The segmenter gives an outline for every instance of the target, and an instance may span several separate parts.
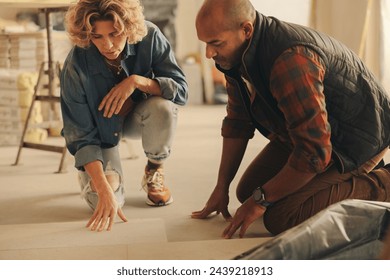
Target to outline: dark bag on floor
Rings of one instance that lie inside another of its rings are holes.
[[[240,260],[246,259],[253,260],[300,260],[323,259],[343,259],[354,260],[361,259],[365,260],[378,258],[383,248],[383,240],[387,230],[390,225],[390,203],[384,202],[375,202],[359,200],[346,200],[330,206],[299,225],[278,235],[269,241],[234,258]]]

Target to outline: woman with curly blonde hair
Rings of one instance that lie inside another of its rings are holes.
[[[123,175],[118,148],[120,137],[141,138],[147,162],[141,184],[147,195],[146,204],[153,206],[162,206],[170,204],[173,200],[170,191],[164,182],[163,163],[169,156],[177,121],[178,105],[184,105],[187,100],[187,85],[183,72],[178,66],[169,42],[155,25],[145,20],[142,6],[138,0],[80,0],[70,7],[66,15],[66,27],[70,39],[75,45],[68,55],[61,73],[61,103],[64,127],[62,132],[69,151],[75,158],[75,166],[79,171],[79,178],[83,196],[94,212],[87,225],[92,230],[110,230],[117,214],[125,222],[126,218],[121,209],[124,204],[124,190]]]
[[[114,0],[108,1],[100,1],[91,0],[87,1],[82,1],[77,5],[70,7],[66,15],[66,21],[67,31],[72,42],[79,47],[86,47],[90,46],[93,28],[93,23],[97,20],[110,20],[114,22],[114,27],[118,33],[123,33],[127,38],[128,44],[134,44],[142,40],[142,38],[146,35],[147,31],[141,6],[138,1],[118,1]],[[104,10],[104,14],[100,13]]]

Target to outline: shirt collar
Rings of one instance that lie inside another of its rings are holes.
[[[133,44],[129,44],[127,41],[124,48],[122,60],[128,59],[126,58],[130,56],[136,55],[136,53],[135,46]]]
[[[100,73],[101,73],[105,76],[109,76],[110,75],[110,71],[109,70],[105,65],[103,56],[102,56],[97,48],[94,44],[91,44],[87,51],[88,71],[93,75]],[[136,55],[136,50],[134,45],[127,42],[126,41],[125,46],[122,55],[122,61],[126,59],[130,56],[132,56]]]

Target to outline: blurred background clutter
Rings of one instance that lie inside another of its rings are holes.
[[[288,256],[286,249],[300,243],[298,250],[288,250],[294,253],[327,252],[330,245],[342,249],[329,255],[305,256],[301,258],[373,258],[390,259],[390,228],[385,230],[389,223],[389,206],[381,207],[380,203],[359,204],[348,202],[319,214],[326,221],[313,224],[309,222],[285,234],[283,239],[273,239],[260,219],[249,228],[245,238],[221,239],[221,233],[227,222],[222,216],[212,217],[213,222],[188,218],[191,212],[200,209],[208,196],[218,170],[221,140],[220,129],[227,101],[225,77],[217,70],[213,60],[205,58],[205,45],[198,40],[195,27],[195,17],[204,0],[140,0],[144,7],[145,18],[156,24],[170,41],[176,57],[186,76],[189,87],[188,105],[180,109],[174,153],[166,167],[173,173],[166,181],[174,192],[175,205],[163,209],[156,214],[144,202],[144,192],[139,188],[140,178],[132,175],[144,172],[143,150],[141,141],[127,141],[119,147],[131,155],[122,157],[123,169],[131,171],[126,176],[126,204],[123,210],[130,221],[116,225],[113,233],[86,234],[85,224],[91,213],[79,196],[80,188],[77,183],[78,170],[63,163],[66,155],[65,141],[60,135],[62,124],[59,102],[59,74],[64,61],[72,46],[64,29],[64,15],[69,4],[78,0],[0,0],[0,174],[2,185],[0,191],[0,259],[39,259],[43,260],[66,259],[132,259],[136,260],[215,259],[250,258],[264,253],[270,259],[273,255],[268,252],[272,248],[282,249],[284,258]],[[329,34],[344,43],[361,57],[390,93],[390,0],[251,0],[257,10],[267,16],[273,16],[285,21],[307,26]],[[247,166],[269,140],[260,136],[249,142],[241,166]],[[21,147],[62,153],[57,174],[52,174],[52,166],[59,162],[53,154],[34,151],[22,152],[26,164],[18,165]],[[229,209],[231,213],[241,205],[235,197],[235,188],[244,170],[240,168],[231,185]],[[333,234],[332,227],[337,227],[340,238]],[[390,162],[390,153],[385,156],[385,163]],[[192,169],[188,164],[189,146]],[[383,246],[382,254],[378,257],[378,249]],[[374,239],[358,239],[363,235]],[[313,240],[306,239],[305,231]]]
[[[48,61],[47,15],[41,10],[42,4],[50,7],[67,6],[73,1],[22,1],[0,1],[0,145],[17,145],[37,81],[39,69],[43,62]],[[390,90],[390,69],[385,65],[390,65],[390,5],[388,0],[277,0],[270,1],[261,0],[252,0],[255,8],[265,15],[274,16],[282,20],[308,26],[327,33],[344,43],[362,57],[386,88]],[[186,75],[189,86],[189,105],[216,104],[226,104],[227,98],[224,76],[215,68],[213,61],[206,59],[204,55],[205,49],[203,43],[198,41],[194,24],[196,13],[202,3],[198,0],[141,0],[146,18],[156,24],[169,40],[178,60]],[[52,41],[52,61],[61,64],[72,46],[67,38],[63,22],[65,10],[50,13],[50,26]],[[45,123],[52,117],[48,111],[53,105],[36,103],[32,115],[32,124]],[[48,136],[58,136],[60,128],[53,129],[34,127],[28,133],[34,141],[40,142]],[[54,95],[59,95],[58,87],[54,87]],[[48,89],[43,87],[42,94],[46,94]],[[348,21],[344,18],[348,14]],[[57,111],[56,118],[60,115]]]

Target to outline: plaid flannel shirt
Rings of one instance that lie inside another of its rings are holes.
[[[330,161],[332,152],[330,123],[328,123],[323,84],[324,75],[326,70],[322,60],[316,52],[304,46],[296,46],[287,50],[278,57],[271,71],[269,88],[278,105],[279,110],[283,113],[285,120],[284,127],[279,129],[287,132],[287,138],[283,135],[276,135],[292,149],[288,164],[294,168],[303,172],[320,173],[326,168]],[[237,96],[232,97],[233,92],[229,88],[228,84],[229,101],[227,110],[228,114],[223,124],[222,133],[223,137],[239,137],[251,135],[248,128],[249,119],[243,116],[238,108],[243,106],[242,101],[237,98],[238,92],[233,93]],[[256,118],[260,125],[272,132],[276,131],[274,127],[281,126],[265,114]],[[237,127],[241,126],[237,122],[242,122],[241,130],[246,130],[246,133],[242,131],[238,132]],[[252,94],[251,103],[256,102],[257,98]]]

